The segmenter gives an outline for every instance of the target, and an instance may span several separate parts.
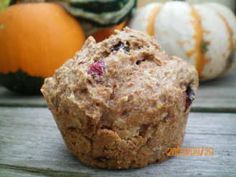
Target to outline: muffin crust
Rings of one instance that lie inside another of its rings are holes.
[[[91,37],[88,38],[83,47],[75,56],[74,58],[69,60],[55,72],[54,76],[46,79],[44,84],[41,90],[46,100],[68,148],[81,162],[94,167],[118,169],[143,167],[151,163],[162,161],[168,158],[166,151],[172,147],[178,147],[182,144],[188,115],[191,103],[198,86],[198,78],[196,70],[181,59],[175,57],[171,57],[161,50],[159,46],[154,39],[140,32],[126,28],[122,31],[118,31],[108,39],[98,43]]]

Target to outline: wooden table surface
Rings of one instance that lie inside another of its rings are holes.
[[[0,177],[87,177],[91,176],[96,177],[173,177],[198,177],[207,176],[211,177],[215,176],[222,177],[236,177],[236,71],[232,73],[223,78],[209,82],[201,84],[197,99],[193,105],[189,118],[183,147],[189,148],[194,147],[213,148],[214,152],[213,156],[184,156],[174,157],[162,163],[150,165],[142,169],[120,170],[104,170],[92,168],[82,165],[66,148],[50,112],[49,112],[43,99],[39,96],[30,97],[13,94],[0,86]]]

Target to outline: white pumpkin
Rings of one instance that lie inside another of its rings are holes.
[[[163,4],[157,3],[151,3],[137,10],[137,11],[129,25],[132,28],[143,31],[155,37],[163,49],[168,53],[185,59],[190,63],[196,66],[201,80],[207,80],[215,78],[226,72],[230,67],[232,65],[235,54],[236,46],[236,19],[233,13],[225,6],[215,3],[208,3],[192,5],[185,2],[172,1]]]

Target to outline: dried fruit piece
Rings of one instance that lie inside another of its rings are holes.
[[[129,52],[130,48],[129,50],[129,46],[124,44],[123,42],[119,41],[120,42],[113,46],[114,47],[110,50],[113,51],[117,51],[121,49],[122,49],[127,52]]]
[[[138,65],[140,65],[143,61],[147,60],[144,58],[142,58],[136,61],[137,66]]]
[[[188,86],[186,90],[186,99],[185,112],[187,110],[194,100],[195,98],[195,94],[192,88],[190,87],[192,86]]]
[[[102,76],[104,74],[105,70],[105,65],[104,61],[100,60],[95,62],[91,65],[90,66],[88,71],[88,75],[89,74],[96,76]]]

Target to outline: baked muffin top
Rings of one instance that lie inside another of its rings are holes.
[[[129,126],[137,126],[140,124],[151,122],[155,119],[156,121],[164,119],[171,120],[175,120],[180,112],[184,112],[188,110],[195,93],[198,86],[198,77],[195,69],[184,61],[176,57],[169,56],[164,52],[153,38],[137,31],[126,28],[124,30],[115,32],[110,38],[98,43],[91,37],[88,38],[83,47],[75,56],[74,58],[69,60],[55,72],[54,76],[46,79],[42,91],[49,104],[55,107],[58,112],[63,112],[68,111],[73,115],[73,109],[68,109],[73,107],[77,108],[87,116],[94,119],[96,126],[87,131],[85,126],[83,129],[88,133],[88,136],[92,136],[99,127],[106,127],[110,129],[123,128]],[[125,120],[125,124],[120,124],[117,120]],[[126,139],[130,135],[122,135]],[[169,115],[163,116],[164,112]]]

